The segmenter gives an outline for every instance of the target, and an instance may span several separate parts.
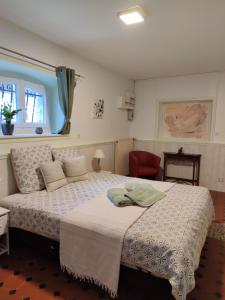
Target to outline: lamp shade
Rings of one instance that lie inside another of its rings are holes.
[[[103,153],[102,149],[98,149],[95,151],[94,158],[96,158],[100,159],[106,157],[104,155],[104,151]]]

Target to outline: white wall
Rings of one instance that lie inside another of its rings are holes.
[[[122,94],[131,86],[131,82],[120,75],[107,70],[95,64],[83,59],[60,47],[34,34],[24,30],[4,20],[0,20],[0,44],[5,47],[18,51],[57,66],[64,65],[75,69],[77,73],[84,75],[85,79],[79,80],[76,87],[75,92],[74,104],[72,118],[72,126],[70,143],[81,143],[100,141],[128,137],[129,133],[129,123],[125,112],[121,111],[116,108],[116,100],[118,95]],[[104,120],[97,120],[92,118],[92,110],[93,100],[97,98],[105,99],[105,113]],[[0,154],[3,146],[1,145]]]
[[[215,73],[186,76],[174,77],[161,79],[143,80],[137,81],[135,85],[136,89],[136,101],[135,118],[131,125],[130,132],[132,136],[138,139],[135,144],[135,149],[149,151],[157,154],[161,157],[163,166],[163,151],[177,151],[180,146],[184,147],[184,151],[188,153],[202,153],[200,179],[200,184],[207,187],[212,190],[225,191],[225,161],[224,157],[225,151],[225,72],[223,73]],[[156,120],[157,114],[157,99],[173,99],[198,98],[215,99],[215,126],[213,129],[213,140],[209,143],[196,143],[190,142],[186,143],[180,142],[172,142],[158,141],[155,135]],[[191,170],[184,167],[179,170],[175,170],[175,165],[172,171],[177,173],[175,175],[184,177],[189,175]]]
[[[216,100],[215,127],[213,140],[214,142],[225,143],[225,119],[224,115],[225,109],[225,73],[212,73],[196,75],[175,77],[160,79],[140,80],[135,83],[136,91],[136,105],[134,122],[132,122],[130,131],[131,135],[140,139],[155,139],[156,105],[157,99],[163,99],[202,98],[213,98]]]

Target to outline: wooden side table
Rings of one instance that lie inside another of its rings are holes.
[[[4,253],[6,253],[9,255],[10,250],[9,249],[9,232],[8,228],[9,220],[9,212],[11,212],[7,209],[0,207],[0,255]]]
[[[164,160],[163,177],[163,181],[170,180],[189,182],[193,185],[199,185],[200,171],[200,164],[201,154],[196,154],[180,153],[182,154],[171,152],[164,152]],[[183,162],[188,161],[192,163],[193,170],[192,173],[192,178],[181,178],[167,175],[167,166],[170,160],[171,161],[175,162],[176,161]]]

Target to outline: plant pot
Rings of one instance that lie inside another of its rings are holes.
[[[14,124],[8,123],[2,123],[1,126],[3,135],[13,135],[14,129]]]

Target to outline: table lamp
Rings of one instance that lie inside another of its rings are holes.
[[[95,159],[96,157],[97,161],[97,167],[96,171],[99,172],[101,171],[100,160],[101,158],[102,160],[105,156],[104,155],[104,151],[103,153],[102,149],[96,149],[94,156]]]

